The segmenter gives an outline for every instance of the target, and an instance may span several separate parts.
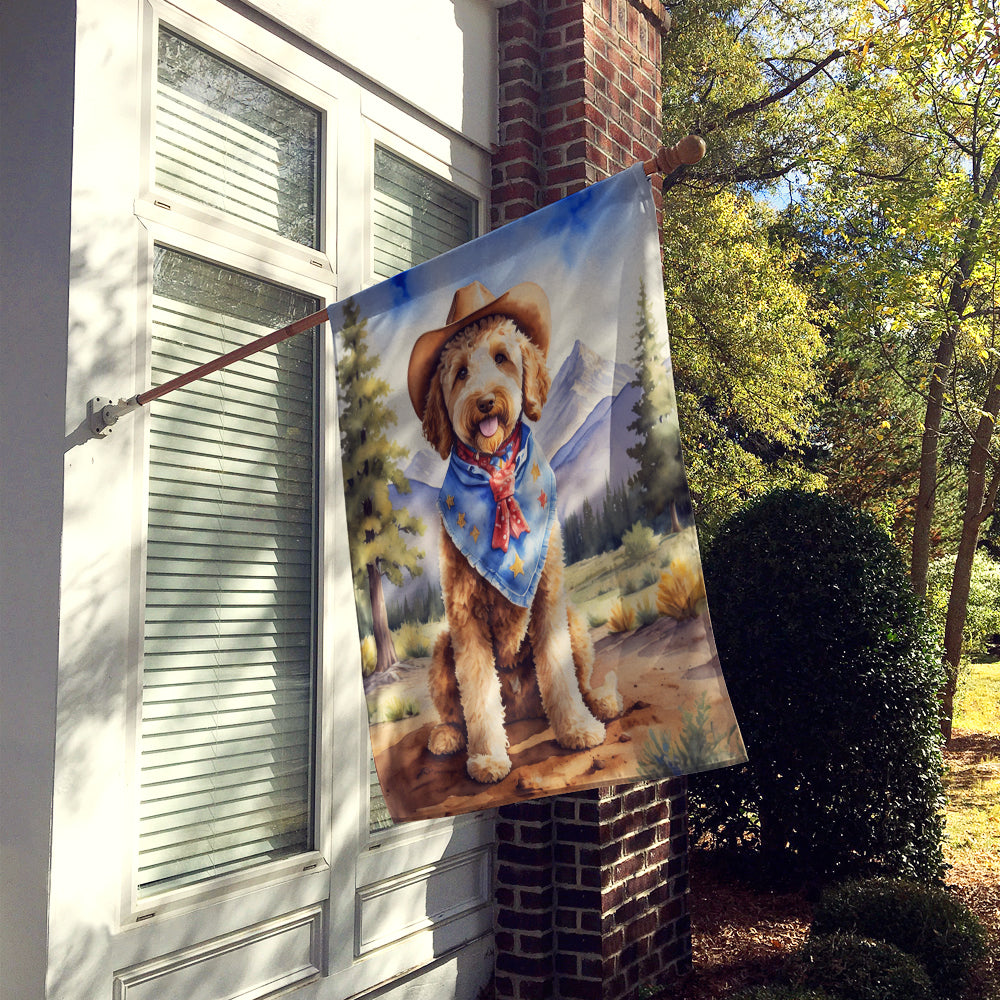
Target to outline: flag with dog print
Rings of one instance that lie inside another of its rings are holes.
[[[364,687],[378,787],[373,784],[372,824],[450,815],[587,787],[694,772],[741,762],[746,756],[716,654],[682,459],[669,355],[655,210],[649,182],[640,165],[331,306],[337,368],[339,438]]]

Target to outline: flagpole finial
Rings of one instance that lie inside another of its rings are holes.
[[[692,165],[697,163],[704,157],[707,147],[705,141],[702,137],[692,134],[685,137],[671,147],[661,146],[654,157],[644,162],[644,170],[647,176],[657,172],[666,176],[682,165]]]

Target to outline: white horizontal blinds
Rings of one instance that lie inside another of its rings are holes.
[[[236,219],[310,247],[318,246],[318,165],[320,116],[317,111],[161,26],[160,30],[155,117],[155,182],[159,190],[174,192],[223,212]]]
[[[314,333],[309,331],[178,390],[151,405],[147,571],[142,693],[140,830],[138,848],[139,890],[144,895],[229,873],[312,848],[312,739],[314,708],[315,410]],[[319,308],[312,297],[158,246],[153,269],[152,384],[156,385]]]
[[[373,211],[374,272],[381,279],[388,278],[467,242],[478,235],[478,203],[472,196],[381,147],[376,145]],[[393,824],[381,790],[373,760],[370,759],[370,832],[376,832]]]
[[[374,241],[374,272],[380,278],[387,278],[467,242],[477,235],[477,201],[466,193],[381,147],[375,147]]]

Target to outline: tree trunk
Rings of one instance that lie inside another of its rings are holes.
[[[937,452],[944,396],[944,378],[952,364],[958,330],[970,298],[970,278],[973,266],[973,251],[986,208],[992,204],[1000,187],[1000,159],[994,165],[987,183],[978,194],[978,205],[967,224],[963,241],[963,248],[950,289],[946,315],[947,328],[937,349],[931,374],[921,448],[920,474],[911,553],[911,582],[918,595],[925,597],[930,553],[930,543],[937,479]]]
[[[967,492],[960,539],[950,593],[944,633],[944,661],[947,675],[941,696],[942,734],[947,741],[951,736],[954,705],[974,560],[982,523],[992,512],[997,493],[998,477],[996,470],[988,483],[987,476],[991,462],[989,448],[1000,403],[1000,387],[994,375],[974,437],[968,467]]]
[[[376,644],[376,658],[375,673],[383,672],[399,661],[388,624],[381,574],[375,562],[367,564],[368,579],[374,639]]]
[[[675,534],[683,530],[677,512],[677,504],[675,500],[672,500],[670,505],[671,521],[671,532]]]
[[[945,390],[944,377],[951,365],[955,347],[955,330],[950,323],[937,348],[932,369],[922,435],[919,471],[919,481],[911,548],[910,579],[915,592],[922,598],[926,595],[932,526],[937,484],[937,456]]]

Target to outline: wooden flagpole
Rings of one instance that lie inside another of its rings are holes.
[[[706,150],[706,142],[698,135],[688,135],[672,146],[668,147],[661,146],[654,157],[644,162],[643,167],[647,175],[658,173],[666,176],[683,165],[693,165],[697,163],[704,157]]]
[[[95,397],[88,401],[88,419],[91,432],[98,437],[105,437],[119,417],[192,382],[319,325],[328,318],[327,309],[322,309],[197,367],[158,386],[144,391],[128,399],[119,399],[117,403],[101,397]],[[667,175],[682,165],[691,165],[700,161],[705,154],[706,146],[703,138],[689,134],[671,147],[660,147],[655,156],[642,164],[646,175],[660,174]]]

